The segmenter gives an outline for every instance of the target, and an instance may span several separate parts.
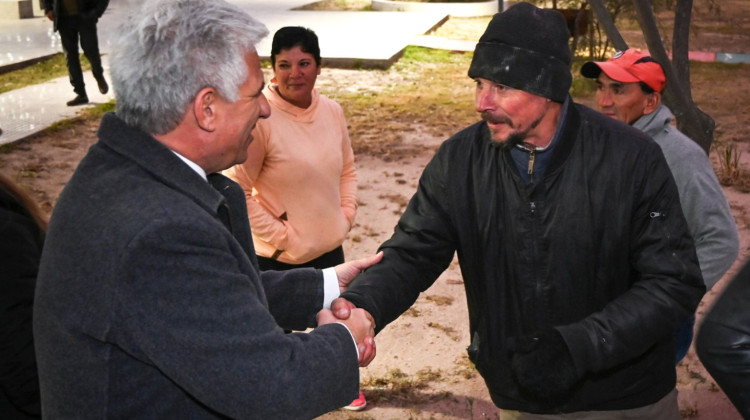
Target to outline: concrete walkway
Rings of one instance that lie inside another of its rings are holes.
[[[386,68],[398,59],[406,45],[423,45],[433,48],[472,51],[475,42],[450,41],[424,35],[444,22],[448,17],[448,12],[438,9],[416,12],[382,11],[299,11],[293,10],[314,0],[230,0],[268,26],[271,34],[282,26],[297,25],[309,27],[318,34],[324,65],[328,67],[347,67],[354,66]],[[75,96],[66,76],[45,83],[0,94],[0,144],[16,141],[49,127],[54,122],[75,116],[82,107],[67,107],[65,103]],[[0,20],[0,72],[62,51],[58,34],[53,32],[51,22],[45,17],[40,16],[29,19],[17,20]],[[108,72],[108,53],[113,32],[126,14],[137,13],[137,7],[141,0],[111,0],[109,8],[98,23],[99,43],[106,75]],[[114,98],[112,91],[105,95],[100,95],[90,72],[84,72],[90,104],[83,107],[108,102]],[[272,35],[269,36],[257,46],[261,59],[269,56]]]

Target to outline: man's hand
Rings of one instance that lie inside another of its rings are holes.
[[[376,350],[374,337],[366,337],[363,343],[358,345],[359,355],[359,367],[365,367],[369,365],[371,361],[375,358],[376,354]]]
[[[365,312],[370,319],[374,319],[371,316],[368,312],[362,309],[357,309],[354,304],[343,298],[336,298],[331,305],[331,313],[339,320],[344,320],[349,318],[352,311],[356,310]],[[360,366],[367,366],[374,358],[376,354],[374,336],[374,332],[372,337],[366,337],[364,344],[358,344],[360,356]],[[373,321],[373,329],[376,327],[375,322]]]
[[[54,21],[54,12],[51,10],[46,12],[46,16],[50,21]]]
[[[367,268],[379,262],[383,257],[383,252],[379,251],[376,255],[355,260],[343,263],[336,266],[334,268],[338,278],[340,290],[341,294],[345,291],[349,284],[356,276]]]
[[[317,315],[318,326],[336,322],[340,322],[347,326],[353,336],[358,348],[359,356],[359,366],[365,367],[374,359],[376,352],[374,338],[374,320],[368,312],[362,309],[352,308],[348,310],[349,316],[345,319],[336,318],[331,310],[323,309]]]
[[[341,320],[348,319],[350,315],[350,311],[356,308],[354,304],[347,300],[340,297],[333,300],[330,308],[332,312],[335,317]]]

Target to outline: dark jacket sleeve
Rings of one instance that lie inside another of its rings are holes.
[[[240,266],[247,261],[236,254],[245,252],[232,245],[232,238],[214,225],[205,225],[187,217],[180,221],[157,220],[134,237],[118,268],[127,274],[128,279],[115,293],[117,324],[124,327],[108,334],[114,342],[134,357],[155,366],[189,394],[206,405],[234,418],[303,418],[318,415],[347,403],[355,396],[358,382],[357,354],[350,335],[343,326],[336,324],[324,325],[307,334],[285,334],[265,305],[266,287],[282,288],[291,304],[285,306],[291,313],[290,318],[308,320],[312,308],[317,309],[321,303],[307,304],[308,292],[299,293],[293,285],[302,281],[314,283],[321,281],[316,271],[276,273],[262,283]],[[263,390],[263,398],[256,398],[247,393]]]
[[[635,274],[630,288],[602,308],[579,322],[558,328],[566,340],[580,373],[601,371],[635,358],[666,337],[671,337],[677,326],[694,313],[705,291],[694,245],[681,209],[676,186],[660,148],[650,140],[635,159],[631,170],[627,171],[633,179],[634,192],[628,260]]]
[[[750,418],[750,358],[750,301],[750,263],[745,263],[740,272],[736,275],[718,298],[702,322],[696,338],[696,351],[701,361],[713,378],[730,399],[744,418]]]
[[[32,312],[35,283],[42,246],[41,231],[30,217],[0,207],[0,277],[0,394],[0,399],[4,399],[15,409],[28,415],[40,416],[40,405],[39,388],[32,333]]]
[[[421,292],[430,287],[438,277],[449,265],[453,258],[456,248],[456,241],[452,222],[445,206],[446,188],[443,169],[444,161],[449,157],[442,146],[437,154],[426,167],[420,179],[418,188],[396,226],[394,235],[379,248],[385,252],[383,260],[360,275],[342,296],[356,305],[369,311],[374,317],[378,331],[394,320],[414,303]]]
[[[268,302],[269,310],[278,324],[283,328],[290,330],[296,330],[300,331],[316,325],[316,315],[322,308],[323,298],[323,278],[322,271],[312,268],[298,268],[293,270],[279,271],[266,271],[261,273],[261,278]]]
[[[109,3],[109,0],[98,0],[96,3],[96,8],[95,6],[96,14],[97,18],[99,18],[103,15],[107,8]]]

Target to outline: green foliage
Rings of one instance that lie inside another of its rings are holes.
[[[583,77],[580,73],[580,69],[585,62],[590,61],[576,56],[572,65],[571,70],[573,78],[572,84],[570,92],[572,97],[583,98],[588,98],[593,96],[596,90],[596,85],[594,80]]]
[[[403,55],[389,70],[359,70],[377,73],[398,73],[400,82],[377,89],[362,87],[355,89],[340,89],[328,90],[321,87],[321,92],[338,101],[344,110],[349,126],[349,130],[355,152],[367,152],[386,157],[401,140],[402,133],[412,130],[415,125],[426,125],[429,134],[446,138],[459,128],[476,121],[477,117],[473,104],[474,84],[467,74],[472,54],[408,46]],[[389,130],[373,130],[373,127],[382,126],[386,120]]]
[[[48,59],[26,67],[6,73],[0,74],[0,93],[3,93],[31,85],[42,83],[50,80],[68,75],[65,57],[61,52],[52,56]],[[83,71],[90,71],[90,64],[83,54],[80,58]]]
[[[425,368],[417,372],[415,376],[410,376],[399,369],[392,369],[385,377],[375,378],[370,378],[361,382],[361,387],[366,390],[366,394],[369,401],[373,403],[380,401],[385,401],[400,402],[411,405],[444,399],[450,397],[450,393],[443,392],[437,393],[425,393],[420,391],[428,389],[431,383],[443,380],[443,372],[438,369]]]
[[[293,10],[338,10],[340,11],[345,10],[354,11],[352,10],[365,11],[371,11],[372,9],[371,0],[322,0],[316,2],[310,3],[294,9]]]
[[[404,66],[413,65],[416,63],[451,64],[460,63],[466,61],[465,53],[456,53],[451,51],[439,49],[432,49],[424,47],[414,46],[407,46],[401,58],[397,63]]]
[[[85,120],[100,120],[106,112],[113,112],[116,108],[114,99],[109,102],[83,108],[79,111],[77,117],[61,120],[53,123],[44,131],[51,132],[56,132],[76,125]]]
[[[742,174],[740,165],[741,151],[737,150],[735,143],[730,143],[718,149],[719,160],[721,171],[719,178],[723,185],[732,185],[738,182]]]

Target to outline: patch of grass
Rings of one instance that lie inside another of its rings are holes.
[[[456,56],[462,54],[440,49],[433,49],[424,47],[412,46],[408,46],[405,50],[399,62],[403,65],[413,64],[416,62],[423,64],[431,63],[434,64],[450,63],[456,61]]]
[[[402,133],[412,131],[415,124],[429,127],[429,134],[446,138],[461,128],[478,120],[473,104],[474,92],[474,82],[466,75],[471,59],[472,53],[458,53],[411,46],[406,48],[403,57],[388,71],[400,74],[400,82],[377,92],[341,92],[330,96],[341,104],[345,111],[354,148],[357,153],[371,153],[384,156],[394,153],[394,148],[402,143]],[[384,129],[382,121],[388,121],[388,130]]]
[[[413,307],[410,307],[405,313],[405,314],[415,318],[420,316],[420,311]]]
[[[110,100],[109,102],[89,107],[83,108],[76,117],[71,118],[58,121],[51,124],[48,128],[43,131],[51,133],[60,131],[76,125],[83,121],[98,120],[107,112],[111,112],[115,110],[115,100]]]
[[[434,303],[438,306],[443,306],[452,305],[454,301],[454,298],[449,296],[433,295],[428,295],[427,294],[426,299],[427,300]]]
[[[380,194],[377,199],[386,200],[397,205],[401,208],[406,207],[410,199],[398,193],[392,193],[390,194]]]
[[[474,377],[479,374],[473,362],[469,359],[467,354],[464,353],[459,359],[455,361],[456,369],[451,373],[464,379],[470,379]]]
[[[731,185],[739,181],[741,174],[740,163],[741,151],[739,151],[734,143],[731,143],[717,149],[720,160],[719,160],[721,171],[719,179],[723,185]]]
[[[371,11],[372,9],[371,0],[323,0],[301,6],[291,10],[302,10],[306,11],[317,10],[352,11]]]
[[[580,57],[575,57],[571,67],[571,71],[573,78],[572,84],[570,92],[572,97],[588,98],[592,98],[596,91],[596,84],[594,79],[587,78],[581,75],[580,70],[584,63],[588,62],[588,59]]]
[[[697,406],[694,402],[692,405],[679,409],[680,417],[683,419],[690,418],[694,418],[698,417],[699,411]]]
[[[60,53],[54,55],[49,59],[21,69],[2,74],[0,74],[0,93],[4,93],[13,90],[28,86],[45,82],[50,80],[68,75],[64,54]],[[81,54],[80,58],[83,71],[90,71],[90,65],[85,56]]]
[[[688,367],[687,371],[691,379],[694,379],[701,383],[705,383],[706,379],[701,373],[697,371],[691,370]]]
[[[434,31],[431,35],[446,38],[460,40],[477,41],[485,31],[491,19],[491,16],[483,17],[451,17],[442,25]]]
[[[443,380],[443,373],[440,369],[434,370],[430,368],[426,368],[417,372],[415,376],[410,376],[399,369],[393,369],[384,377],[378,377],[370,378],[362,382],[361,386],[365,391],[368,400],[372,402],[386,401],[404,404],[408,404],[410,406],[449,398],[453,395],[448,392],[441,392],[433,394],[421,392],[423,390],[429,388],[430,384],[436,382]]]
[[[17,178],[36,178],[40,176],[40,173],[44,171],[44,166],[38,163],[32,163],[30,164],[24,165],[21,169],[17,174]]]
[[[458,337],[459,338],[455,329],[449,326],[446,326],[439,323],[429,322],[428,327],[434,328],[439,330],[445,333],[450,339],[454,341],[458,341]]]

